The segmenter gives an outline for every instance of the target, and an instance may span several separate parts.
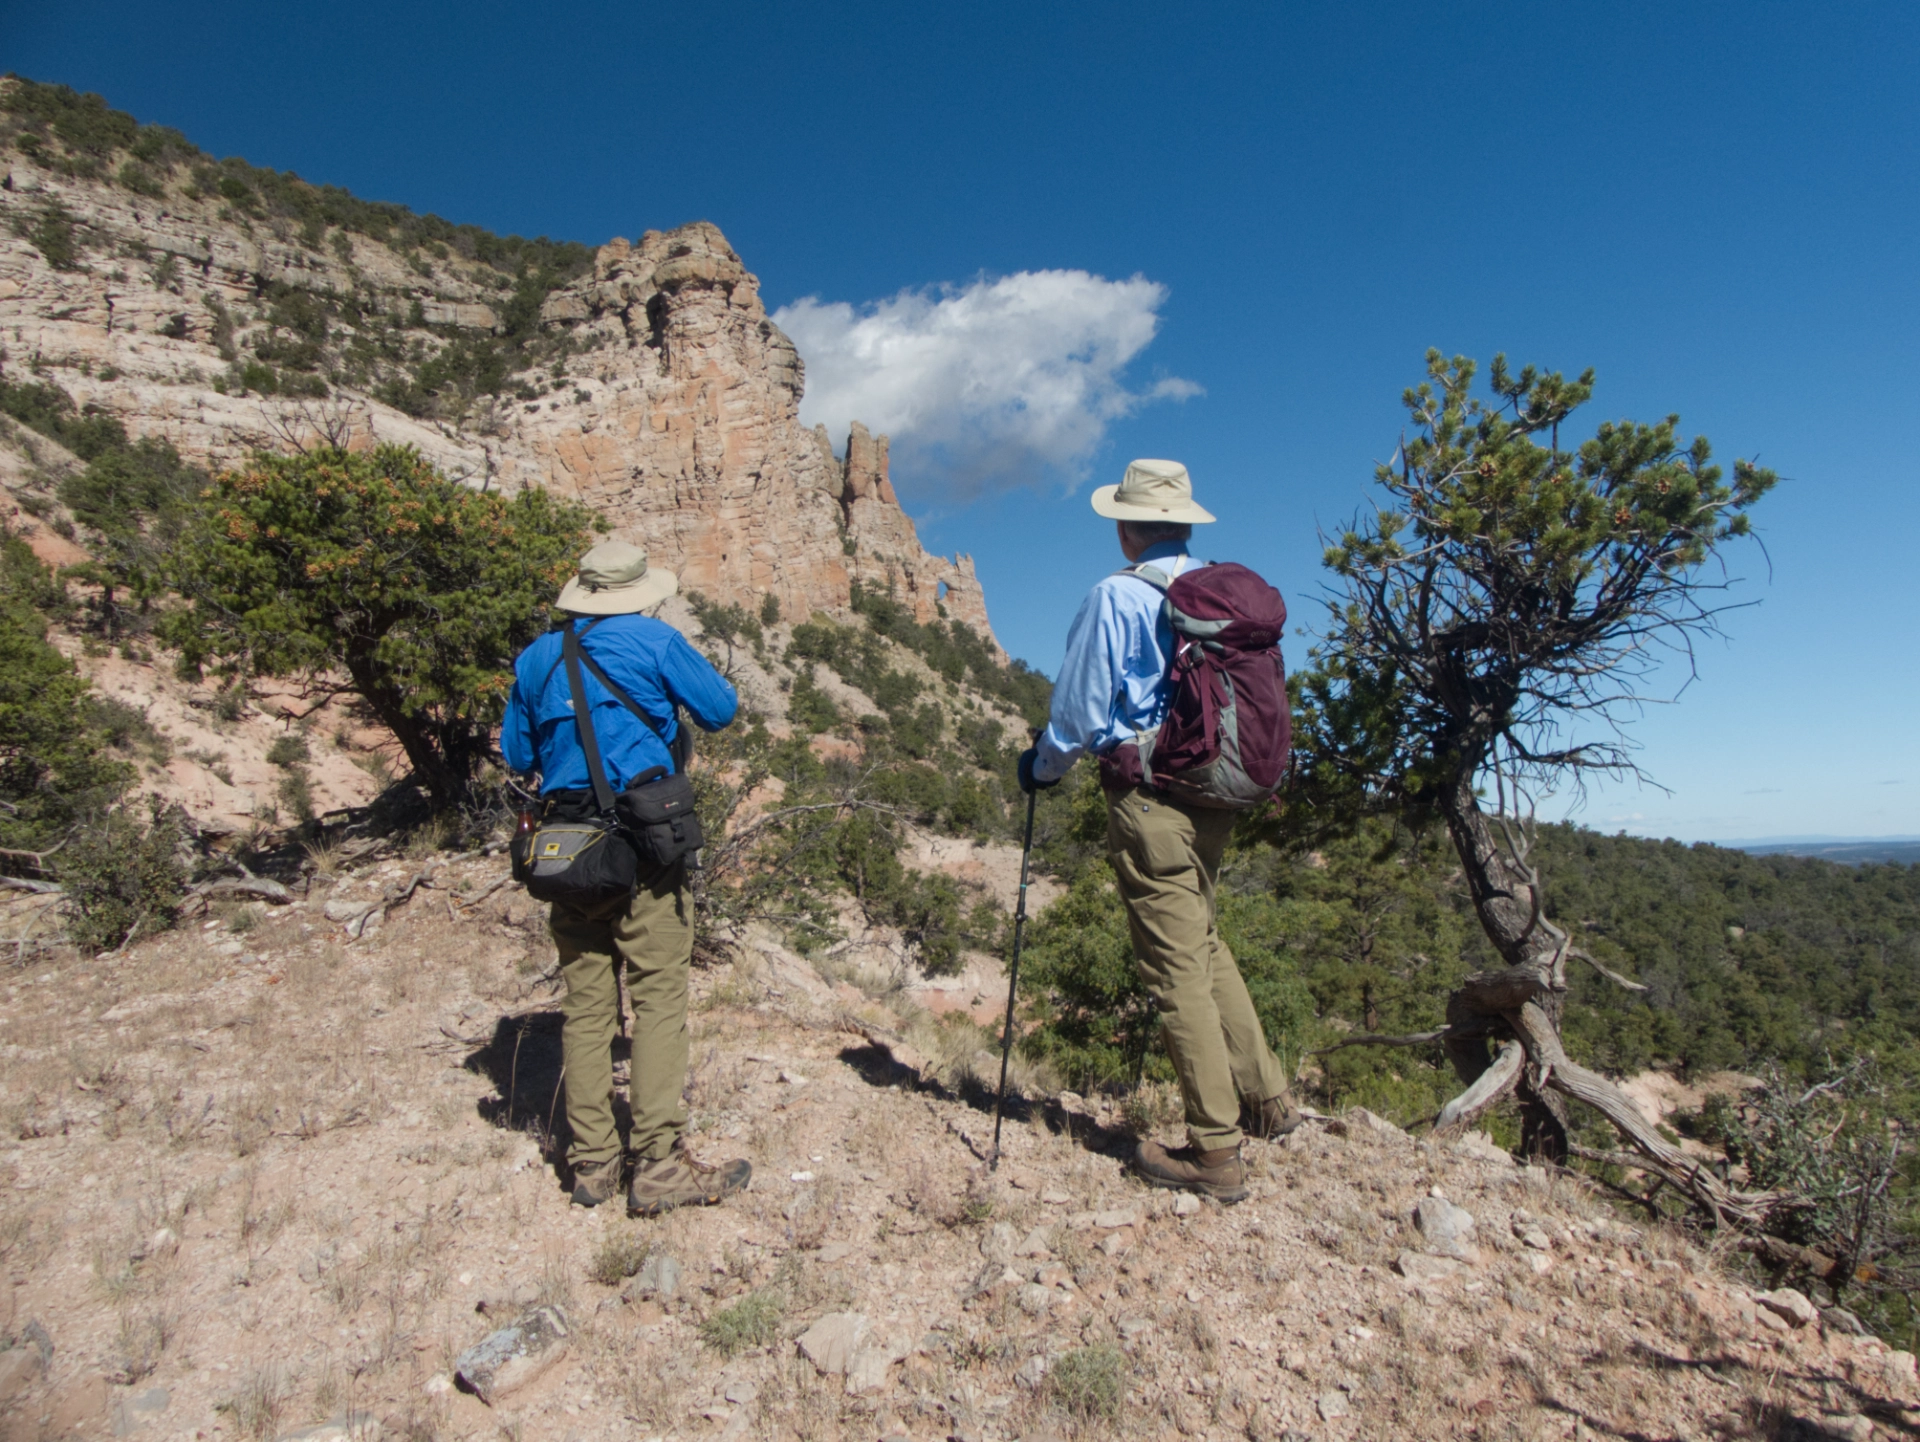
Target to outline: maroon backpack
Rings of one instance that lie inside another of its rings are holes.
[[[1232,562],[1199,567],[1174,577],[1148,564],[1121,571],[1146,582],[1164,593],[1163,612],[1171,624],[1175,643],[1168,683],[1167,709],[1160,724],[1123,741],[1100,758],[1102,784],[1112,790],[1146,783],[1189,805],[1240,810],[1262,803],[1278,788],[1288,766],[1291,720],[1280,642],[1287,614],[1281,595],[1252,570]]]

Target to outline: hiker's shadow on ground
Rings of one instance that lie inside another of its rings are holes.
[[[528,1133],[540,1143],[549,1160],[558,1162],[569,1138],[564,1115],[564,1077],[561,1015],[554,1010],[498,1018],[489,1040],[465,1057],[465,1070],[487,1077],[494,1089],[478,1103],[479,1116],[497,1128]],[[619,1087],[614,1096],[615,1123],[624,1140],[631,1129],[631,1110]],[[630,1041],[624,1036],[616,1036],[611,1054],[616,1065],[630,1058]]]
[[[981,1115],[990,1124],[995,1107],[997,1090],[968,1072],[954,1089],[924,1078],[918,1071],[901,1063],[889,1048],[876,1041],[866,1045],[845,1047],[838,1055],[867,1085],[880,1089],[896,1087],[958,1102]],[[1125,1127],[1109,1126],[1084,1113],[1066,1110],[1055,1098],[1032,1099],[1010,1090],[1003,1110],[1006,1123],[1014,1125],[1043,1125],[1052,1133],[1069,1135],[1086,1150],[1105,1156],[1130,1157],[1138,1139]]]

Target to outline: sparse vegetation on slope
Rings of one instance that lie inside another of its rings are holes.
[[[143,199],[207,203],[241,230],[265,229],[325,261],[321,275],[344,271],[345,283],[268,284],[244,337],[236,336],[236,318],[220,306],[214,336],[230,366],[219,385],[240,392],[314,398],[327,396],[330,383],[368,389],[410,415],[456,418],[483,396],[545,393],[544,378],[515,378],[564,358],[573,348],[567,336],[543,336],[538,321],[544,299],[590,266],[592,249],[578,243],[500,235],[393,204],[361,200],[345,190],[230,158],[215,160],[170,127],[140,124],[99,97],[9,74],[0,78],[0,148],[71,179],[113,184]],[[470,292],[493,316],[487,326],[429,323],[419,297],[433,292],[380,285],[354,265],[354,235],[387,247],[424,283],[443,278]],[[21,211],[16,224],[57,270],[86,269],[93,254],[112,260],[109,247],[54,199]],[[164,272],[175,257],[131,256]]]

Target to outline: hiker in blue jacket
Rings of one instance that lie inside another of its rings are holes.
[[[613,1198],[620,1186],[625,1161],[614,1119],[611,1047],[620,1022],[616,956],[624,966],[634,1014],[629,1093],[632,1112],[630,1214],[651,1216],[680,1205],[714,1202],[745,1185],[752,1169],[744,1159],[711,1166],[692,1159],[682,1142],[687,1120],[682,1098],[688,1063],[687,1003],[694,920],[685,862],[642,872],[632,894],[586,910],[555,902],[549,920],[566,988],[562,1038],[573,1201],[589,1208]],[[689,750],[681,743],[679,710],[708,732],[729,725],[738,710],[735,690],[671,625],[640,613],[678,590],[674,573],[648,567],[645,550],[615,539],[590,549],[556,601],[562,623],[522,651],[501,734],[502,755],[515,772],[537,774],[545,808],[591,808],[590,778],[562,655],[562,628],[574,629],[581,649],[647,714],[652,727],[633,714],[587,670],[583,682],[608,781],[616,794],[653,767],[677,772]]]

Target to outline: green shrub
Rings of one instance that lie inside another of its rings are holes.
[[[79,93],[64,85],[45,85],[10,75],[1,101],[11,116],[31,127],[35,134],[51,134],[68,147],[102,157],[133,145],[141,130],[132,116],[111,109],[99,94]]]
[[[1050,1059],[1077,1089],[1132,1081],[1137,1075],[1170,1080],[1153,1004],[1138,976],[1124,905],[1105,864],[1082,868],[1066,895],[1030,926],[1020,985],[1040,1024],[1021,1042],[1028,1055]],[[1232,951],[1269,1043],[1291,1074],[1317,1032],[1315,1000],[1300,973],[1295,918],[1270,896],[1221,890],[1217,899],[1219,934]]]
[[[68,477],[60,486],[59,497],[88,532],[94,554],[92,561],[74,569],[76,575],[103,588],[99,604],[102,622],[111,635],[121,622],[116,599],[124,590],[144,613],[163,589],[165,564],[188,524],[207,479],[203,471],[184,462],[169,441],[145,437],[137,443],[120,443],[101,450],[81,473]]]
[[[266,761],[275,767],[290,768],[311,760],[311,753],[307,739],[302,733],[290,732],[278,737],[271,743],[265,754]]]
[[[837,706],[815,683],[810,667],[797,670],[788,701],[789,721],[797,734],[803,736],[828,734],[839,726],[841,719]]]
[[[1052,1402],[1081,1421],[1117,1419],[1125,1396],[1126,1359],[1119,1349],[1109,1344],[1071,1349],[1056,1359],[1047,1374],[1047,1392]]]
[[[0,377],[0,411],[56,441],[85,462],[130,445],[123,423],[90,407],[83,412],[77,409],[70,395],[53,383],[9,382]]]
[[[80,270],[80,247],[73,217],[58,200],[50,200],[43,205],[35,216],[19,216],[14,223],[16,231],[39,251],[54,269],[64,271]]]
[[[159,175],[150,166],[136,159],[130,159],[123,163],[115,176],[122,186],[148,198],[159,198],[165,196],[165,188]]]
[[[89,721],[101,744],[130,755],[139,755],[156,764],[163,764],[172,756],[172,743],[151,721],[145,711],[115,697],[97,696],[90,700]]]
[[[108,755],[100,721],[113,715],[100,709],[89,684],[46,638],[48,611],[64,604],[64,592],[23,539],[0,527],[0,847],[29,853],[53,846],[81,820],[110,808],[134,778],[131,766]]]
[[[277,781],[275,791],[276,800],[298,822],[304,823],[313,819],[316,813],[310,778],[304,767],[296,767],[285,772]]]
[[[760,622],[744,608],[738,605],[715,603],[698,591],[690,591],[685,594],[690,607],[705,633],[711,638],[729,644],[741,639],[750,643],[757,652],[764,647],[764,635]]]
[[[775,1289],[764,1289],[749,1294],[733,1304],[712,1313],[699,1324],[700,1335],[709,1346],[729,1357],[752,1348],[769,1346],[779,1339],[781,1324],[786,1312],[787,1302],[784,1294]]]
[[[989,640],[961,622],[938,620],[923,624],[915,620],[910,609],[892,594],[854,581],[851,588],[851,605],[876,635],[887,637],[922,656],[936,672],[954,683],[966,679],[977,690],[1015,709],[1033,726],[1045,725],[1051,698],[1051,682],[1018,659],[1002,666]]]
[[[128,941],[170,928],[182,899],[188,871],[180,855],[188,823],[184,812],[150,797],[148,817],[143,821],[118,808],[78,833],[58,855],[55,873],[67,895],[70,908],[69,935],[77,946],[91,953],[113,950]]]
[[[488,756],[512,681],[511,661],[547,624],[546,610],[590,537],[591,514],[536,486],[509,498],[468,489],[438,474],[415,450],[388,445],[367,453],[324,449],[288,456],[262,456],[215,480],[171,572],[191,606],[167,615],[161,628],[191,668],[214,663],[236,674],[309,677],[328,670],[342,673],[398,741],[437,808],[457,805]]]

